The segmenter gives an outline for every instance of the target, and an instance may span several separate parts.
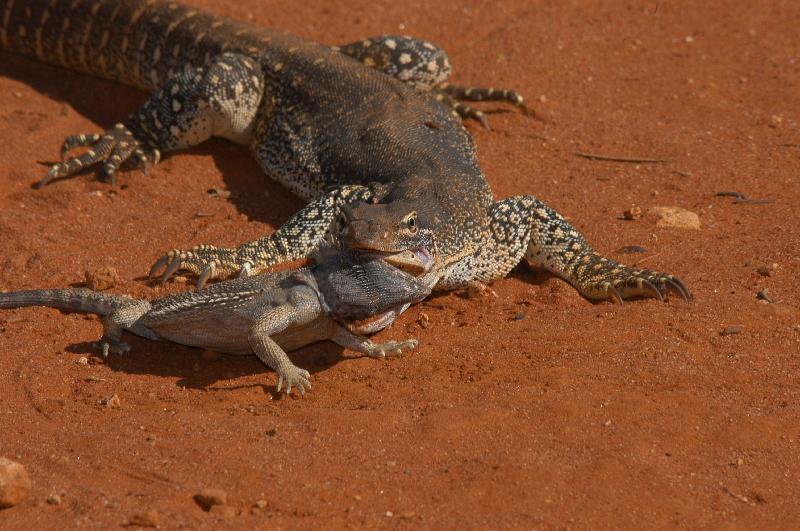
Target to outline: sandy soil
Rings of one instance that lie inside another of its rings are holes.
[[[338,3],[248,0],[234,4],[207,0],[190,3],[261,25],[278,27],[331,44],[379,33],[410,33],[443,45],[451,54],[458,83],[516,88],[548,119],[543,123],[510,111],[491,115],[492,132],[470,124],[496,198],[532,192],[569,217],[602,252],[680,275],[695,295],[693,302],[588,303],[563,282],[523,266],[492,286],[497,295],[476,300],[449,293],[417,306],[378,338],[417,336],[422,348],[402,358],[380,363],[324,343],[294,353],[295,361],[313,371],[314,389],[305,399],[280,399],[272,393],[276,377],[255,359],[204,359],[198,350],[131,339],[133,354],[100,361],[89,348],[102,329],[96,318],[40,308],[0,313],[0,454],[25,464],[34,481],[33,491],[25,503],[0,513],[0,528],[108,527],[124,524],[136,513],[157,510],[163,527],[401,527],[609,528],[622,527],[796,528],[800,522],[800,384],[800,261],[800,129],[800,6],[795,2],[651,2],[491,2],[352,0]],[[272,231],[302,203],[262,175],[245,150],[219,140],[168,158],[146,177],[135,171],[121,175],[122,189],[112,190],[90,173],[37,190],[31,189],[67,134],[98,131],[136,107],[145,97],[134,90],[0,54],[0,289],[65,286],[81,282],[85,272],[113,266],[122,278],[113,291],[148,297],[187,286],[150,287],[141,278],[161,251],[201,243],[232,245]],[[679,206],[700,214],[700,230],[661,229],[652,216],[625,222],[621,212],[632,207]],[[229,509],[203,512],[191,497],[203,488],[225,489]],[[575,151],[670,160],[659,165],[604,162],[577,157]],[[734,190],[764,204],[714,195]],[[230,199],[209,198],[212,187],[231,190]],[[116,393],[120,408],[98,404]],[[644,254],[623,254],[625,246],[641,246]],[[62,497],[59,506],[45,502],[52,493]],[[767,287],[772,304],[755,296]]]

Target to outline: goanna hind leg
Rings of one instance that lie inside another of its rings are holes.
[[[344,54],[413,86],[420,91],[431,92],[437,100],[450,107],[456,114],[465,119],[474,119],[488,128],[488,122],[484,112],[464,102],[496,101],[512,104],[528,112],[521,95],[514,91],[501,89],[457,86],[447,82],[452,70],[452,65],[446,52],[441,48],[427,41],[407,36],[382,35],[372,37],[334,48]]]
[[[670,274],[650,269],[631,267],[602,256],[592,248],[580,232],[558,213],[533,196],[528,195],[508,198],[493,204],[489,212],[491,232],[483,246],[469,262],[468,266],[459,268],[444,282],[452,284],[474,281],[487,282],[504,276],[524,258],[533,266],[541,267],[566,280],[588,300],[613,300],[617,302],[636,297],[663,299],[671,293],[688,300],[690,296],[686,287],[678,278]]]

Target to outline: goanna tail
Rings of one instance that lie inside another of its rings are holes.
[[[107,316],[115,309],[125,304],[136,300],[129,297],[118,295],[100,293],[86,288],[69,288],[65,289],[52,289],[34,290],[0,293],[0,308],[16,308],[32,306],[42,306],[60,309],[84,312]]]

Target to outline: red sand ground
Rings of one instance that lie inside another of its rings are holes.
[[[544,124],[512,111],[491,115],[492,132],[469,123],[496,197],[532,192],[568,216],[603,253],[678,274],[694,292],[694,301],[589,304],[564,283],[523,266],[492,286],[498,296],[475,300],[448,293],[415,307],[379,338],[416,336],[421,350],[384,364],[323,343],[296,352],[293,359],[313,372],[314,388],[305,399],[276,399],[275,378],[255,358],[204,360],[198,350],[132,339],[133,354],[100,361],[89,350],[101,329],[97,319],[38,308],[0,313],[0,454],[25,464],[35,488],[25,503],[0,513],[0,528],[110,527],[125,523],[136,513],[155,509],[164,527],[289,527],[571,528],[630,527],[798,528],[800,313],[798,306],[800,167],[800,6],[795,2],[643,2],[482,2],[478,3],[354,0],[339,3],[248,0],[235,5],[206,0],[194,4],[260,25],[279,27],[330,44],[379,33],[410,33],[446,46],[456,67],[454,82],[517,88],[548,121]],[[202,243],[233,245],[273,230],[302,203],[262,175],[245,150],[219,140],[168,158],[146,177],[135,171],[122,175],[123,189],[113,190],[89,174],[33,191],[66,134],[98,131],[138,106],[144,95],[116,85],[2,54],[0,61],[0,289],[64,286],[82,281],[85,271],[114,266],[123,280],[113,291],[149,297],[163,293],[141,279],[160,251]],[[701,215],[701,230],[660,229],[651,217],[625,222],[619,215],[630,206],[681,206]],[[208,486],[227,490],[230,510],[205,513],[191,497]],[[576,151],[669,159],[672,163],[640,165],[585,160]],[[771,203],[745,204],[714,194],[733,190]],[[228,200],[208,197],[210,188],[226,188],[234,194]],[[642,245],[647,254],[618,254],[615,249]],[[119,409],[98,405],[98,400],[117,394]],[[755,294],[766,287],[776,304],[760,303]],[[721,329],[740,325],[740,334],[722,336]],[[52,493],[62,496],[60,506],[45,503]],[[255,501],[266,500],[264,510],[250,511]],[[770,277],[757,270],[775,263]],[[431,326],[416,324],[424,311]]]

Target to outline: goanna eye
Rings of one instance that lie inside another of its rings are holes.
[[[410,219],[409,217],[408,224],[409,228],[414,228],[416,225],[416,219],[415,217],[411,217]]]

